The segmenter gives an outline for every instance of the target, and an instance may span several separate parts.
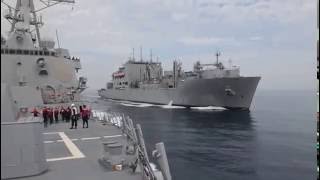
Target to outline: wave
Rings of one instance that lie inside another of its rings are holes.
[[[142,103],[138,103],[126,102],[128,103],[123,102],[119,104],[130,107],[150,107],[155,105],[152,104]]]
[[[113,100],[111,101],[117,102],[124,106],[131,107],[140,107],[138,108],[147,107],[159,107],[165,109],[184,109],[187,107],[181,106],[172,105],[172,104],[171,100],[168,105],[161,105],[146,103],[141,103],[126,101],[117,100]],[[213,110],[226,110],[226,108],[220,107],[208,106],[206,107],[191,107],[192,110],[200,110],[204,111]]]
[[[219,111],[226,110],[226,108],[213,106],[209,106],[205,107],[191,107],[191,109],[196,110],[204,111],[219,110]]]
[[[184,109],[187,108],[183,106],[179,106],[167,105],[159,105],[159,107],[166,109]]]

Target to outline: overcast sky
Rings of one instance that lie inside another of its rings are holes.
[[[139,47],[143,45],[143,58],[148,59],[151,47],[154,55],[158,56],[165,69],[172,69],[172,59],[180,59],[185,70],[191,70],[194,62],[198,60],[206,63],[215,61],[214,53],[218,50],[222,52],[221,60],[227,63],[230,58],[234,64],[241,66],[241,75],[250,76],[263,76],[258,89],[300,89],[308,90],[315,89],[316,73],[316,23],[317,19],[316,0],[77,0],[74,5],[61,4],[41,12],[45,24],[41,31],[43,37],[50,37],[55,39],[55,32],[58,28],[62,48],[68,48],[73,55],[81,57],[83,68],[80,75],[87,76],[90,88],[98,89],[104,87],[106,82],[111,79],[111,73],[124,63],[132,53],[132,48],[136,49],[135,54],[138,59]],[[8,22],[1,17],[1,34],[6,35],[9,28]],[[6,7],[2,3],[1,12]]]

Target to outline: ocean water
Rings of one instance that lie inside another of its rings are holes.
[[[103,100],[97,97],[96,93],[85,93],[86,98],[93,103],[93,108],[99,110],[120,112],[130,116],[135,122],[141,124],[150,158],[155,144],[161,141],[165,143],[168,158],[173,179],[178,180],[268,180],[272,179],[281,180],[311,180],[317,178],[316,163],[316,97],[315,92],[297,91],[257,91],[250,112],[242,111],[234,111],[219,109],[192,109],[125,102],[109,101]]]

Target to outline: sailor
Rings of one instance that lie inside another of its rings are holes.
[[[55,122],[57,123],[59,119],[59,110],[57,106],[54,110],[54,114]]]
[[[80,116],[82,119],[82,115],[83,109],[81,105],[79,107],[79,112],[80,110],[79,114],[80,112]]]
[[[48,112],[47,107],[45,107],[42,109],[42,113],[44,122],[44,127],[46,128],[47,127],[48,119]]]
[[[54,120],[53,109],[54,108],[49,108],[48,111],[48,116],[50,120],[50,124],[52,124]]]
[[[39,117],[37,116],[41,113],[35,108],[30,112],[33,113],[34,118],[35,117]]]
[[[77,129],[77,122],[79,114],[78,111],[77,107],[73,104],[71,106],[71,128],[69,129],[73,129],[73,128]]]
[[[65,121],[66,119],[66,111],[62,105],[60,111],[61,118],[62,116],[62,121]]]
[[[71,108],[69,107],[67,107],[65,114],[66,118],[66,122],[70,122],[71,116],[72,112],[71,114]]]
[[[83,105],[81,116],[82,116],[83,124],[83,128],[85,128],[85,124],[86,124],[86,128],[88,128],[88,120],[90,116],[90,112],[88,108],[87,109],[86,105]]]

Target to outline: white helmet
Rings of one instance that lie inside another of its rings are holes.
[[[72,107],[76,105],[75,104],[71,104]]]

